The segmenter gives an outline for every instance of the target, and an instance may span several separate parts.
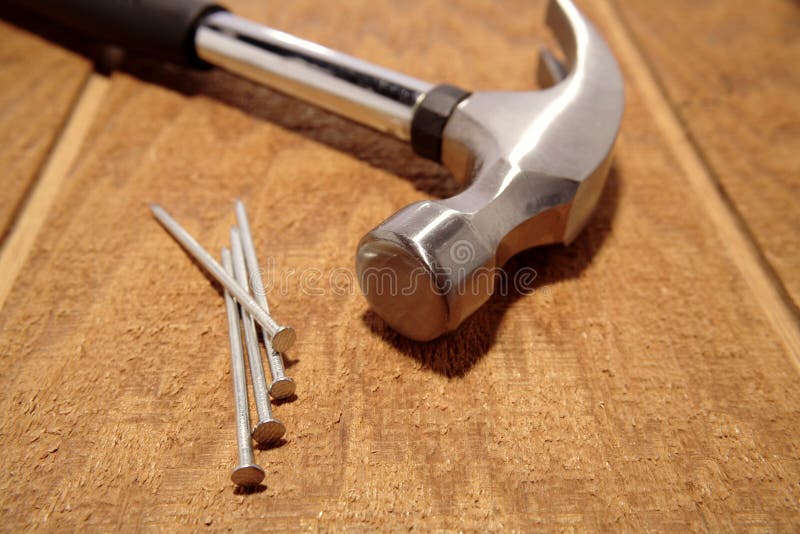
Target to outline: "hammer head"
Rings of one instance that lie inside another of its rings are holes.
[[[586,224],[602,192],[624,107],[623,81],[617,62],[600,35],[569,0],[551,0],[546,21],[555,34],[568,61],[565,67],[546,52],[541,55],[545,75],[554,83],[550,88],[529,92],[473,92],[455,107],[442,130],[441,161],[460,179],[470,184],[460,194],[444,200],[418,202],[402,209],[366,235],[359,244],[356,263],[360,285],[372,308],[397,331],[413,340],[428,341],[454,329],[491,297],[499,268],[515,253],[530,247],[553,243],[570,243]]]

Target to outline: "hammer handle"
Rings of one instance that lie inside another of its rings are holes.
[[[16,4],[101,41],[162,59],[198,67],[213,65],[269,86],[380,131],[410,142],[419,155],[439,161],[442,132],[449,114],[468,93],[450,86],[437,86],[233,15],[212,0],[11,0]]]
[[[198,66],[203,64],[195,53],[194,36],[200,20],[210,13],[224,10],[221,6],[210,0],[12,0],[17,4],[55,22],[72,28],[97,40],[174,62]]]

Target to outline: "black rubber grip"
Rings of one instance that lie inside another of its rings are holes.
[[[441,157],[442,133],[451,114],[460,101],[468,97],[470,93],[454,86],[446,84],[440,84],[427,92],[415,111],[411,126],[411,145],[416,153],[426,158],[439,162]]]
[[[42,16],[91,36],[95,40],[171,61],[202,67],[203,63],[197,56],[194,44],[194,36],[198,22],[206,15],[224,8],[209,0],[12,0],[18,5]]]

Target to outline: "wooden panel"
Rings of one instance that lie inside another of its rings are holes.
[[[80,90],[91,70],[91,63],[82,57],[59,47],[36,35],[0,19],[0,170],[0,242],[4,239],[13,221],[33,183]]]
[[[286,530],[312,528],[512,530],[541,528],[720,529],[798,529],[800,390],[794,363],[711,221],[669,139],[657,128],[651,98],[640,87],[643,75],[627,53],[619,57],[628,78],[628,107],[613,171],[596,217],[573,246],[532,250],[512,260],[510,275],[531,267],[537,274],[533,293],[498,295],[454,336],[424,346],[401,339],[375,317],[352,285],[335,292],[326,281],[351,266],[359,236],[402,205],[453,188],[441,169],[414,158],[407,146],[224,73],[191,74],[173,67],[135,61],[115,76],[79,159],[0,315],[0,473],[0,509],[6,529],[115,529],[197,527]],[[434,0],[409,5],[383,1],[324,4],[308,0],[278,6],[253,2],[241,6],[246,14],[422,77],[452,81],[467,87],[524,88],[534,79],[535,48],[543,34],[541,1],[498,5],[470,1],[444,9]],[[235,452],[225,318],[220,293],[148,214],[147,202],[160,202],[213,251],[226,244],[234,197],[247,200],[262,261],[274,266],[272,300],[275,316],[299,329],[288,369],[299,385],[297,400],[275,407],[288,429],[285,445],[256,455],[267,470],[266,487],[250,495],[236,492],[227,478]],[[617,49],[630,45],[607,9],[583,3]]]
[[[680,0],[673,2],[640,2],[633,0],[617,0],[620,13],[640,44],[692,139],[759,244],[796,304],[800,303],[800,211],[796,207],[800,194],[800,69],[800,10],[797,3],[789,0],[772,0],[757,2],[718,0],[703,2]]]

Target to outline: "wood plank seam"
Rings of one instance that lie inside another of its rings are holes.
[[[739,229],[752,244],[755,253],[766,275],[770,277],[780,296],[800,324],[800,310],[788,290],[781,277],[762,249],[756,236],[747,222],[748,218],[744,216],[738,207],[734,198],[729,194],[713,164],[703,149],[700,141],[692,131],[684,115],[679,111],[679,107],[669,96],[669,92],[658,73],[654,63],[648,56],[643,45],[630,28],[630,24],[623,14],[624,10],[619,5],[617,0],[612,0],[618,17],[621,23],[625,27],[627,35],[639,51],[643,62],[647,67],[662,95],[666,105],[671,111],[683,132],[682,136],[693,149],[724,202],[728,206]]]
[[[664,137],[700,202],[704,204],[706,211],[722,242],[727,245],[726,251],[732,262],[737,267],[789,354],[796,369],[800,372],[800,316],[785,288],[755,241],[747,224],[733,205],[699,146],[691,136],[671,102],[653,67],[647,60],[625,20],[617,3],[613,0],[597,3],[598,10],[604,19],[616,51],[628,70],[643,98],[649,105],[657,127]]]
[[[25,209],[40,178],[50,156],[59,142],[59,138],[55,137],[46,151],[45,157],[35,172],[34,179],[29,182],[25,188],[22,195],[15,204],[12,210],[11,220],[12,224],[5,228],[0,236],[0,248],[6,242],[6,238],[11,234],[15,224]],[[73,96],[71,105],[60,124],[56,127],[56,131],[63,132],[69,121],[71,113],[79,99],[91,73],[89,72],[82,79]]]
[[[38,234],[48,217],[49,212],[59,193],[64,182],[68,175],[110,84],[110,79],[93,71],[87,78],[60,133],[43,164],[17,217],[6,238],[0,251],[0,309],[2,309],[18,275],[28,258]]]

